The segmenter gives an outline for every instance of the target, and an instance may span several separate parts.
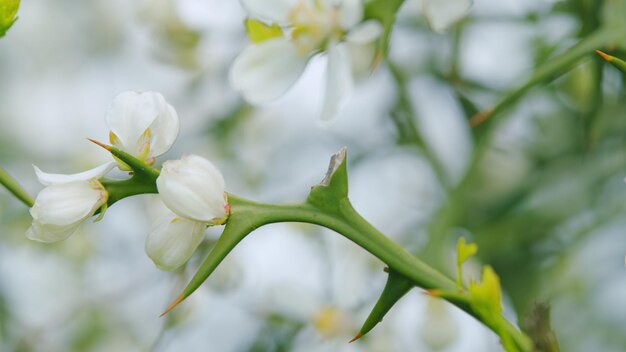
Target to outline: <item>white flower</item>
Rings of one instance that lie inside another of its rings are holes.
[[[190,155],[178,160],[171,160],[164,163],[160,174],[156,181],[158,190],[162,200],[168,208],[181,217],[211,225],[223,224],[227,219],[229,212],[229,207],[226,199],[224,179],[219,170],[208,160],[196,155]]]
[[[175,109],[167,103],[162,95],[156,92],[148,92],[140,93],[132,91],[126,91],[115,97],[106,114],[106,121],[110,129],[110,141],[112,145],[124,151],[149,164],[154,163],[154,158],[166,152],[173,144],[179,132],[179,120]],[[124,163],[120,163],[121,168],[127,169]]]
[[[254,17],[279,25],[281,30],[279,35],[251,45],[239,55],[232,66],[230,74],[231,83],[251,104],[262,104],[276,99],[288,91],[301,75],[309,60],[317,54],[325,51],[328,55],[328,64],[326,76],[326,88],[322,113],[323,122],[333,120],[343,100],[351,93],[355,77],[370,71],[375,64],[376,58],[375,42],[382,34],[382,26],[379,22],[371,20],[363,22],[363,4],[361,0],[242,0],[243,7]]]
[[[174,213],[155,227],[147,238],[145,249],[148,255],[159,269],[166,270],[173,270],[184,264],[191,256],[195,250],[202,241],[207,224],[178,217]]]
[[[202,240],[207,226],[223,224],[229,216],[229,207],[226,197],[224,180],[219,170],[208,160],[195,155],[184,156],[181,160],[171,160],[164,163],[160,174],[157,180],[157,186],[160,198],[171,212],[149,235],[146,244],[146,251],[148,255],[161,270],[172,270],[184,264],[191,256]]]
[[[423,11],[432,29],[437,32],[443,32],[466,15],[472,4],[472,0],[423,0]]]
[[[109,163],[82,173],[70,175],[51,174],[45,173],[35,167],[35,171],[41,183],[47,186],[38,195],[33,206],[30,210],[33,221],[26,234],[29,239],[44,242],[51,242],[63,240],[73,234],[83,221],[90,217],[107,202],[108,196],[107,192],[97,179],[104,175],[114,167],[116,163]]]

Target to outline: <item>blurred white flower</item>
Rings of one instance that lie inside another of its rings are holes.
[[[175,109],[167,103],[162,95],[156,92],[148,92],[140,93],[132,91],[126,91],[115,97],[106,114],[106,121],[110,129],[109,139],[112,145],[124,151],[149,164],[154,163],[154,158],[166,152],[173,144],[179,132],[179,120]],[[121,161],[120,168],[125,170],[129,168]]]
[[[440,351],[445,349],[457,340],[459,336],[459,325],[450,311],[447,303],[441,300],[433,298],[429,298],[427,304],[426,316],[420,331],[420,338],[434,351]]]
[[[147,239],[145,248],[146,252],[158,268],[166,271],[175,269],[186,263],[203,239],[206,227],[206,223],[199,222],[178,217],[174,214],[166,218],[152,230]]]
[[[469,10],[472,4],[472,0],[423,0],[423,11],[432,29],[437,32],[443,32],[464,17]]]
[[[33,221],[26,234],[29,239],[44,242],[51,242],[63,240],[73,234],[83,221],[90,217],[107,202],[108,195],[105,189],[97,179],[107,173],[114,167],[116,163],[109,163],[81,173],[70,175],[52,174],[44,173],[35,166],[35,171],[40,182],[46,186],[38,195],[33,206],[30,210]]]
[[[355,77],[371,71],[376,63],[376,52],[375,43],[384,30],[379,22],[373,20],[363,21],[364,12],[362,0],[242,0],[243,6],[252,16],[274,24],[265,28],[266,35],[247,48],[236,58],[230,73],[231,84],[252,104],[263,104],[278,98],[289,90],[301,75],[309,60],[318,53],[326,52],[328,56],[325,97],[322,113],[322,120],[328,122],[333,120],[342,102],[352,91]]]

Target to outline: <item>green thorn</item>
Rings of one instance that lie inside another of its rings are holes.
[[[620,59],[614,56],[612,56],[603,52],[599,50],[595,50],[597,51],[595,52],[608,62],[610,63],[621,71],[625,73],[626,73],[626,61]]]
[[[140,175],[149,178],[155,182],[161,172],[157,169],[153,168],[144,162],[138,159],[132,155],[121,150],[117,148],[89,138],[86,138],[90,141],[94,143],[108,151],[116,158],[122,161],[131,168],[136,175]]]
[[[403,276],[392,269],[388,269],[389,274],[387,282],[379,299],[357,335],[349,342],[354,342],[366,334],[374,328],[397,302],[408,292],[414,287],[413,283],[408,279]]]

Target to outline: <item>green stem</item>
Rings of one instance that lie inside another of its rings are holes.
[[[107,206],[110,206],[120,200],[132,196],[142,194],[153,194],[158,192],[155,182],[152,179],[136,175],[131,178],[126,180],[117,180],[101,179],[100,183],[104,186],[108,193],[108,197]]]
[[[476,135],[480,137],[485,134],[494,129],[496,118],[505,110],[518,101],[529,89],[542,82],[553,79],[565,72],[574,64],[583,57],[618,40],[623,36],[621,32],[617,31],[610,27],[603,27],[585,38],[563,55],[551,59],[539,67],[523,85],[506,95],[488,112],[484,112],[472,118],[471,122],[473,126],[477,126],[474,130]]]
[[[319,225],[335,231],[363,248],[386,264],[392,269],[408,279],[415,285],[422,288],[454,292],[457,290],[456,282],[415,257],[375,228],[359,215],[346,198],[339,203],[336,211],[324,210],[310,204],[280,205],[256,203],[230,195],[228,197],[231,207],[230,219],[222,236],[209,256],[210,260],[205,261],[182,294],[173,306],[192,293],[203,283],[228,253],[244,238],[255,229],[266,224],[288,222],[297,222]],[[479,313],[472,309],[469,297],[462,295],[448,295],[445,299],[478,319],[497,333],[501,326],[482,319]],[[509,322],[505,325],[507,335],[511,337],[520,351],[530,351],[528,338]]]
[[[0,166],[0,183],[10,192],[17,198],[30,208],[34,205],[34,200],[13,177],[12,177]]]
[[[445,189],[450,189],[450,184],[449,177],[441,162],[431,147],[424,139],[416,121],[418,117],[411,103],[408,90],[408,84],[404,74],[399,67],[389,60],[386,63],[395,81],[398,89],[396,105],[391,113],[391,117],[396,126],[400,141],[400,143],[410,143],[417,147],[420,152],[428,161],[440,182]]]

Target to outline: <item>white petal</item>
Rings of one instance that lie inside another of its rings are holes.
[[[293,44],[286,39],[280,38],[265,41],[248,47],[236,58],[230,72],[230,80],[233,87],[240,92],[247,101],[253,104],[263,104],[276,99],[288,91],[301,75],[309,58],[305,55],[301,55]]]
[[[87,181],[91,179],[98,179],[102,177],[112,170],[117,164],[116,162],[109,162],[104,164],[83,172],[74,174],[60,174],[46,173],[39,169],[37,166],[33,165],[37,177],[40,183],[45,186],[72,182],[77,181]]]
[[[339,10],[340,12],[340,22],[341,26],[345,29],[349,29],[357,25],[363,19],[364,11],[362,0],[342,0]]]
[[[337,45],[330,45],[328,51],[328,65],[326,75],[326,88],[324,100],[324,105],[322,111],[322,119],[323,123],[328,124],[333,123],[341,104],[351,92],[353,88],[353,79],[347,49],[342,43]]]
[[[96,210],[104,204],[106,197],[102,188],[95,183],[80,181],[52,185],[45,188],[38,194],[34,206],[30,209],[30,213],[33,218],[33,222],[27,233],[28,238],[44,242],[49,242],[62,240],[70,236],[80,225],[86,219],[94,214]]]
[[[241,0],[242,7],[253,17],[258,17],[258,18],[280,23],[285,23],[287,20],[290,12],[297,0]]]
[[[201,222],[209,223],[216,219],[221,219],[227,217],[226,202],[224,198],[225,184],[223,177],[218,169],[208,160],[198,156],[191,155],[178,160],[171,160],[164,163],[160,174],[157,180],[157,187],[162,200],[167,207],[179,216]]]
[[[179,118],[174,108],[170,105],[166,103],[165,107],[154,123],[150,127],[152,131],[153,138],[151,148],[151,156],[158,156],[164,153],[170,149],[177,137],[179,132]]]
[[[206,224],[190,220],[178,218],[169,219],[153,230],[149,235],[147,239],[145,248],[146,252],[156,265],[159,268],[163,270],[172,270],[177,268],[187,262],[204,237],[204,232],[206,228]]]
[[[472,0],[424,0],[423,6],[424,13],[431,27],[435,31],[440,32],[444,31],[453,24],[465,16],[472,4]]]
[[[45,188],[38,194],[34,206],[29,210],[35,220],[43,224],[61,225],[67,225],[84,219],[92,215],[103,203],[104,198],[102,189],[98,189],[88,182],[76,181],[75,182],[52,185]]]
[[[147,92],[139,93],[131,91],[120,93],[113,101],[106,115],[106,121],[111,131],[117,136],[121,143],[120,148],[133,155],[140,153],[144,145],[141,137],[147,129],[151,128],[152,135],[151,156],[160,155],[169,149],[173,143],[178,133],[178,117],[172,106],[168,104],[160,93],[154,92]]]
[[[375,67],[375,62],[377,51],[376,43],[362,44],[347,42],[346,45],[348,49],[352,73],[354,78],[358,79],[362,77],[370,75]]]
[[[82,223],[82,221],[77,222],[70,225],[63,226],[49,225],[44,225],[38,222],[34,221],[33,222],[26,233],[27,238],[35,241],[47,243],[55,242],[65,240],[75,232]]]
[[[134,155],[137,148],[137,143],[140,137],[150,126],[156,119],[159,114],[158,107],[160,95],[147,93],[140,93],[132,91],[126,91],[116,96],[110,106],[106,114],[106,122],[110,130],[117,135],[121,142],[124,150]]]
[[[383,27],[381,23],[375,20],[369,20],[360,24],[350,31],[348,33],[345,40],[351,43],[362,44],[366,44],[371,43],[378,39],[381,35],[383,31]]]

